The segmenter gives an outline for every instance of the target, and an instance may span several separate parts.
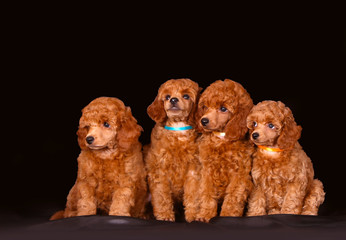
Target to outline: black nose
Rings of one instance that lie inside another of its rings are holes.
[[[209,119],[207,118],[203,118],[201,119],[201,123],[204,127],[205,126],[209,123]]]
[[[87,138],[86,136],[86,141],[88,144],[92,144],[94,140],[94,137],[92,136],[88,136]]]
[[[259,137],[259,133],[255,132],[252,134],[252,138],[255,139],[257,139]]]
[[[179,100],[176,98],[171,98],[170,100],[171,104],[176,104]]]

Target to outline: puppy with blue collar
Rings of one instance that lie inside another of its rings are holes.
[[[176,217],[176,212],[174,206],[178,203],[183,203],[185,219],[189,222],[194,221],[197,213],[198,201],[196,194],[198,187],[200,167],[197,156],[197,150],[196,139],[198,135],[195,130],[194,119],[197,103],[199,97],[200,89],[197,83],[189,79],[173,79],[162,84],[154,101],[147,109],[148,114],[156,123],[151,134],[151,141],[150,145],[146,147],[144,152],[150,192],[154,215],[157,220],[171,221],[175,221]]]

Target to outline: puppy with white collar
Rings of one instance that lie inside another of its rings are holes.
[[[221,216],[242,216],[247,199],[252,188],[252,183],[250,175],[251,165],[251,156],[254,150],[253,147],[245,137],[248,130],[246,126],[246,117],[253,105],[252,100],[247,92],[239,83],[227,79],[223,81],[217,81],[211,84],[202,94],[199,101],[197,114],[198,130],[202,132],[202,135],[198,141],[199,145],[199,159],[202,165],[201,173],[200,196],[200,209],[196,220],[206,222],[217,215],[218,204],[221,204]]]

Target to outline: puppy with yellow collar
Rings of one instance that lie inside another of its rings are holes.
[[[312,163],[310,159],[303,150],[298,141],[301,135],[302,128],[296,124],[291,110],[281,102],[269,101],[264,101],[254,106],[247,118],[247,125],[249,129],[250,137],[251,141],[257,146],[257,150],[254,155],[251,173],[254,184],[254,189],[250,196],[247,215],[252,216],[271,214],[292,214],[317,215],[319,206],[323,203],[325,195],[321,181],[314,179],[314,172]]]

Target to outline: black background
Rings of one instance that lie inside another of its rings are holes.
[[[216,80],[229,78],[243,84],[256,103],[263,100],[280,100],[290,107],[298,124],[304,128],[300,142],[313,163],[316,177],[323,181],[327,193],[325,202],[319,211],[323,215],[340,215],[346,213],[345,200],[345,148],[343,139],[345,135],[344,99],[346,40],[345,28],[338,19],[326,19],[321,15],[286,15],[280,19],[280,11],[274,16],[259,16],[251,19],[246,16],[231,19],[233,12],[201,11],[194,9],[170,13],[161,11],[154,15],[140,9],[131,9],[125,13],[119,7],[115,12],[95,15],[93,10],[85,12],[81,9],[54,11],[50,9],[19,17],[26,9],[22,5],[17,14],[9,16],[5,22],[5,59],[2,89],[2,128],[5,133],[1,147],[1,195],[0,216],[15,221],[19,219],[47,219],[55,211],[64,207],[66,197],[76,178],[78,149],[76,132],[82,108],[95,98],[101,96],[119,97],[130,109],[144,130],[140,139],[143,144],[149,143],[150,133],[154,123],[147,115],[146,108],[154,99],[161,84],[169,79],[189,78],[197,82],[203,89]],[[198,16],[191,16],[191,12],[195,12]]]

